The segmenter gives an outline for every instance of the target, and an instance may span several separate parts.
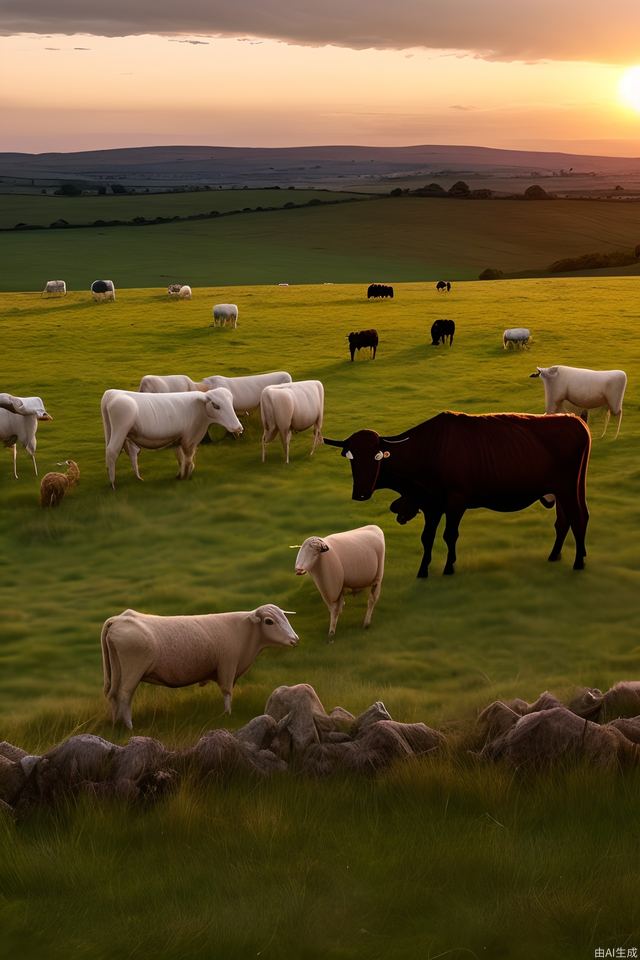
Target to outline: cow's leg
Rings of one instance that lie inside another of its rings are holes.
[[[617,438],[619,434],[622,416],[622,407],[620,407],[620,409],[615,415],[617,419],[617,426],[616,433],[614,439],[618,439]]]
[[[344,595],[342,592],[335,602],[328,601],[327,604],[330,615],[330,622],[328,634],[329,637],[334,637],[336,630],[337,622],[344,606]]]
[[[281,433],[281,439],[283,447],[285,454],[285,462],[289,465],[289,458],[290,442],[292,434],[291,429],[287,429],[284,433]]]
[[[138,461],[138,456],[141,448],[139,447],[131,441],[126,440],[124,446],[125,451],[129,457],[133,471],[138,480],[143,480],[139,472]]]
[[[602,439],[605,436],[609,422],[611,413],[609,407],[607,407],[605,412],[604,423],[604,427],[601,436]]]
[[[464,508],[449,508],[445,514],[446,520],[443,538],[448,548],[448,552],[443,575],[453,575],[456,558],[456,544],[459,534],[459,525],[465,511]]]
[[[556,519],[555,523],[556,537],[552,550],[548,558],[549,562],[554,562],[560,559],[562,547],[564,543],[570,525],[564,509],[564,499],[556,494]]]
[[[321,425],[318,421],[314,426],[314,434],[312,446],[311,451],[311,456],[313,455],[317,447],[322,445],[322,440]]]
[[[223,696],[224,714],[231,714],[232,696],[235,677],[235,664],[225,664],[218,670],[217,683]]]
[[[370,625],[374,608],[379,598],[381,589],[381,581],[377,580],[372,584],[368,600],[366,614],[363,623],[363,627],[368,628]]]
[[[13,462],[13,469],[14,479],[18,479],[16,464],[17,456],[17,446],[15,443],[12,446]]]
[[[180,467],[178,475],[178,479],[188,479],[194,471],[195,465],[195,458],[196,446],[182,446],[176,447],[176,453]]]
[[[417,575],[418,578],[428,578],[428,569],[431,561],[433,544],[437,528],[440,522],[442,515],[442,510],[437,509],[432,511],[428,510],[424,510],[424,526],[421,538],[423,549],[423,557]]]

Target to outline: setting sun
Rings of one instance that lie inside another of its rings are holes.
[[[621,98],[625,104],[639,111],[640,111],[640,66],[634,66],[625,71],[621,79],[619,89]]]

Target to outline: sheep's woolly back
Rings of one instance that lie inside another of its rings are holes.
[[[67,470],[65,474],[54,472],[47,473],[42,479],[40,487],[40,503],[42,507],[51,507],[59,505],[68,490],[78,484],[80,474],[78,466],[75,461],[67,461]]]

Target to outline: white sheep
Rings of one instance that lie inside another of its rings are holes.
[[[505,350],[509,346],[515,346],[519,348],[523,348],[527,347],[531,338],[531,331],[527,328],[511,328],[505,330],[503,334],[503,347]]]
[[[131,702],[138,684],[145,682],[171,687],[180,687],[216,681],[223,695],[225,713],[230,714],[234,684],[251,666],[260,652],[267,646],[296,646],[299,639],[288,620],[285,612],[273,604],[266,604],[251,611],[233,612],[192,616],[160,616],[145,614],[129,609],[105,621],[101,633],[104,685],[104,692],[110,703],[113,723],[121,721],[131,730]]]
[[[549,414],[562,412],[569,405],[570,410],[579,412],[602,407],[606,408],[604,427],[601,437],[605,435],[611,414],[617,418],[616,439],[619,433],[622,415],[622,404],[627,382],[627,374],[621,370],[608,370],[602,371],[559,365],[555,365],[547,368],[536,367],[537,372],[529,376],[540,377],[544,385],[545,397],[545,413]]]
[[[46,282],[42,295],[66,295],[67,292],[65,280],[50,280]]]
[[[343,608],[345,591],[357,592],[370,588],[370,593],[363,625],[366,629],[370,624],[374,608],[379,598],[384,571],[385,551],[385,540],[383,530],[376,525],[368,525],[323,537],[308,537],[301,546],[295,560],[295,573],[300,576],[309,573],[330,612],[329,636],[334,637],[338,619]]]
[[[225,326],[228,324],[233,328],[237,328],[238,318],[238,308],[236,304],[230,304],[216,304],[213,308],[213,325]]]

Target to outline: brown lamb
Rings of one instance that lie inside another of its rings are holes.
[[[59,505],[68,490],[78,484],[80,475],[78,466],[76,462],[72,460],[68,460],[64,462],[67,466],[67,473],[51,472],[47,473],[42,479],[40,487],[40,503],[42,507],[51,507]]]

